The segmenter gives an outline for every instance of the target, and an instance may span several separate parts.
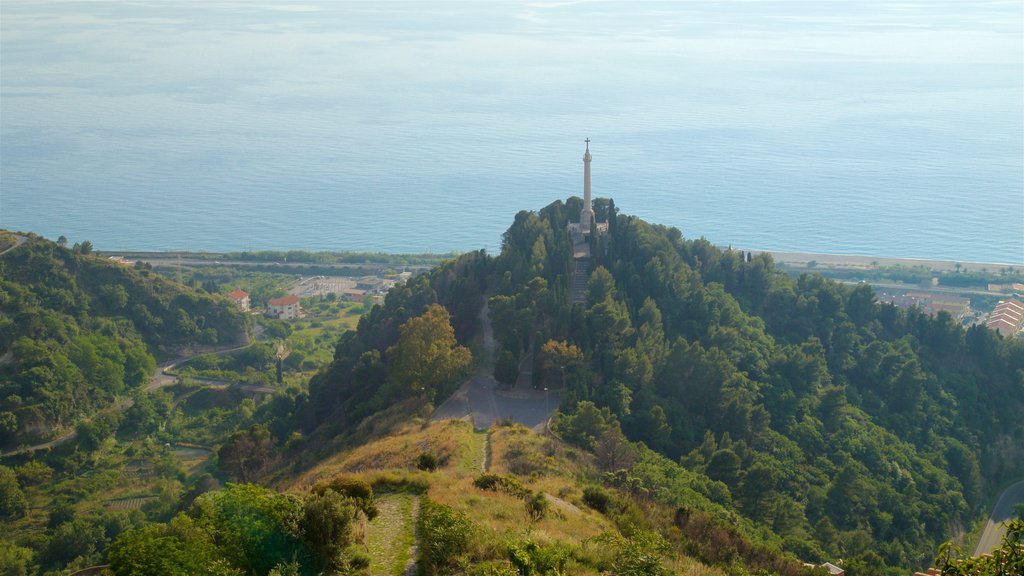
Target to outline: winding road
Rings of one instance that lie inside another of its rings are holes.
[[[0,257],[15,249],[23,244],[27,241],[27,237],[17,234],[12,233],[15,238],[15,244],[0,252]]]
[[[1005,527],[1003,523],[1013,519],[1013,506],[1019,502],[1024,502],[1024,479],[1011,485],[1004,490],[997,501],[989,518],[986,522],[984,530],[974,551],[974,557],[989,553],[998,548],[1005,533]]]
[[[247,348],[256,340],[243,345],[211,350],[205,350],[169,361],[159,366],[156,373],[140,392],[148,394],[175,383],[178,377],[172,370],[196,356],[203,354],[211,354],[220,355],[227,354]],[[74,429],[56,438],[43,443],[28,446],[24,446],[0,452],[1,458],[52,448],[63,444],[75,438],[76,434]],[[189,378],[204,384],[208,387],[222,389],[232,387],[250,392],[263,393],[275,393],[276,388],[258,385],[201,378]],[[134,405],[134,398],[125,398],[118,401],[106,410],[126,410]]]

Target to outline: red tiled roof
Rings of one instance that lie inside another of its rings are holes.
[[[242,300],[250,296],[249,294],[239,289],[229,292],[226,296],[235,300]]]
[[[996,309],[1006,309],[1013,310],[1018,312],[1024,311],[1024,305],[1018,301],[1010,299],[1012,300],[1000,301]]]
[[[295,295],[289,295],[281,298],[273,299],[269,300],[268,304],[272,306],[285,306],[299,303],[299,297]]]

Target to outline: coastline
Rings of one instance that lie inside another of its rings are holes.
[[[813,253],[809,252],[789,252],[754,249],[741,249],[755,254],[766,253],[770,254],[778,265],[803,268],[826,268],[859,269],[867,270],[897,266],[910,268],[923,267],[931,271],[942,272],[952,271],[997,273],[1004,268],[1024,269],[1024,264],[923,259]],[[808,266],[813,261],[815,266]]]

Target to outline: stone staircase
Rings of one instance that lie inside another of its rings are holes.
[[[574,261],[574,273],[572,283],[572,299],[573,303],[585,303],[590,273],[590,258],[576,258]]]

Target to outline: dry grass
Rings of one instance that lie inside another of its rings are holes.
[[[449,482],[432,484],[429,494],[431,499],[469,514],[477,525],[494,534],[502,535],[502,540],[514,540],[528,537],[538,542],[559,542],[576,545],[588,538],[615,529],[605,517],[578,504],[581,493],[576,486],[575,476],[583,471],[585,463],[575,462],[567,455],[569,451],[557,440],[537,434],[521,425],[494,427],[491,431],[491,473],[515,474],[524,485],[533,492],[545,492],[551,505],[548,515],[539,520],[531,519],[526,509],[524,500],[502,492],[487,491],[476,488],[472,482],[479,474],[479,460],[474,468],[468,466],[449,476]],[[516,474],[525,468],[529,466],[528,475]]]
[[[541,545],[559,543],[576,549],[577,559],[593,566],[607,566],[609,551],[588,540],[606,532],[618,533],[610,519],[582,504],[581,481],[596,475],[590,456],[552,437],[535,433],[519,425],[493,427],[490,433],[490,473],[513,475],[533,493],[545,492],[549,505],[547,514],[541,519],[531,519],[524,499],[499,491],[481,490],[472,484],[482,471],[484,434],[474,432],[470,423],[456,420],[428,423],[417,420],[394,429],[388,435],[330,457],[291,482],[292,489],[307,489],[315,483],[343,474],[356,476],[378,486],[377,492],[387,491],[387,486],[426,488],[427,498],[467,514],[479,529],[471,545],[470,557],[475,561],[507,558],[509,544],[529,539]],[[385,576],[397,575],[408,560],[408,547],[415,519],[410,506],[417,496],[408,493],[379,495],[380,517],[367,525],[367,544],[373,559],[371,574]],[[726,572],[706,566],[688,557],[665,560],[672,573],[694,576],[725,576]],[[429,452],[438,458],[441,466],[433,473],[416,469],[418,456]],[[596,574],[595,569],[572,560],[567,574]]]
[[[482,454],[483,434],[474,433],[470,423],[458,420],[448,420],[429,424],[422,421],[415,421],[400,428],[389,435],[329,458],[309,470],[293,482],[292,486],[307,488],[318,481],[342,474],[356,474],[390,470],[415,470],[420,454],[429,453],[436,456],[441,466],[436,474],[453,470],[479,470]]]

